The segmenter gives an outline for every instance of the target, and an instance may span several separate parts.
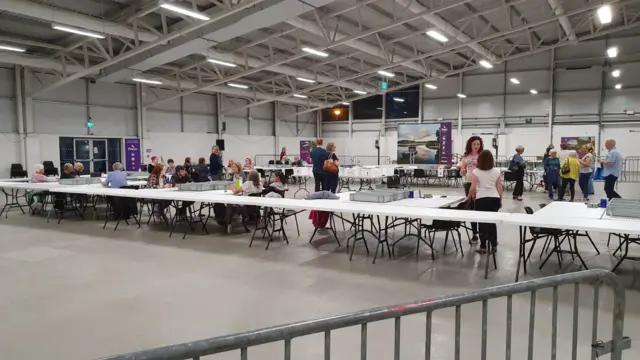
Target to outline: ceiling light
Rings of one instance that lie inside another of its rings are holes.
[[[26,50],[27,49],[12,46],[4,45],[0,45],[0,50],[14,51],[17,52],[25,52]]]
[[[151,84],[160,85],[162,84],[162,81],[145,79],[143,78],[133,78],[132,80],[136,82]]]
[[[530,89],[530,93],[534,95],[538,94],[538,91],[535,89]]]
[[[328,57],[329,54],[328,53],[313,49],[311,48],[305,47],[301,49],[308,53],[319,56],[324,57]]]
[[[394,74],[393,73],[382,70],[378,71],[377,73],[383,76],[389,77],[393,77],[396,75]]]
[[[608,5],[604,5],[597,10],[597,14],[600,22],[602,24],[607,24],[611,22],[612,20],[612,11],[610,6]]]
[[[207,61],[217,64],[229,67],[236,67],[237,65],[233,63],[228,62],[215,59],[207,59]]]
[[[168,3],[163,3],[159,6],[161,7],[168,10],[187,16],[197,19],[206,21],[210,20],[210,18],[204,14],[178,6]]]
[[[436,40],[442,42],[446,42],[449,40],[446,37],[437,31],[433,30],[430,30],[426,32],[427,35]]]
[[[360,95],[364,95],[368,93],[367,92],[359,90],[354,90],[353,92]]]
[[[617,69],[612,71],[611,75],[616,78],[620,76],[621,72],[619,69]]]
[[[104,39],[105,37],[104,35],[94,32],[82,29],[66,26],[67,25],[52,24],[52,28],[58,30],[86,36],[100,39]]]
[[[376,110],[382,111],[384,109],[382,108],[377,108]]]
[[[479,64],[484,67],[487,68],[493,68],[493,66],[489,61],[485,60],[481,60],[480,62],[479,60]]]
[[[403,103],[405,100],[401,98],[394,97],[393,100],[397,102]]]
[[[335,115],[340,115],[341,113],[341,109],[334,109],[333,111]]]
[[[425,88],[426,87],[432,90],[436,90],[438,87],[432,84],[425,84]]]
[[[458,92],[457,97],[462,98],[466,98],[467,96],[465,94],[459,93]]]
[[[516,78],[510,78],[510,82],[514,84],[520,84],[520,81]]]
[[[246,85],[235,83],[228,83],[227,85],[231,87],[243,89],[247,89],[250,88]]]
[[[607,49],[607,51],[608,57],[613,58],[617,57],[618,53],[618,49],[617,46],[613,46]]]
[[[342,105],[348,106],[351,104],[347,102],[342,102]]]
[[[615,89],[621,89],[622,88],[622,84],[617,84],[613,87],[615,87]]]
[[[303,82],[312,83],[316,83],[316,81],[314,80],[301,77],[297,77],[296,79]]]
[[[299,98],[305,99],[309,97],[308,96],[300,94],[293,94],[294,97]]]

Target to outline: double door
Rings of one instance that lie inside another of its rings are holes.
[[[95,172],[106,173],[108,165],[107,154],[107,140],[103,139],[74,139],[74,143],[75,161],[84,164],[84,169],[83,174],[88,174]]]

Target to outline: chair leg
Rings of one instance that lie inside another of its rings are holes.
[[[299,237],[300,237],[300,233],[298,220],[297,218],[297,214],[298,213],[294,214],[294,217],[296,225],[298,236]]]

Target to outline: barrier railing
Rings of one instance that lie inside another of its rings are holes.
[[[623,168],[622,175],[620,181],[623,182],[640,182],[640,157],[631,156],[624,158],[623,163]]]
[[[488,288],[414,302],[370,309],[344,315],[296,323],[163,347],[110,357],[104,360],[172,360],[195,359],[205,356],[239,350],[241,360],[248,360],[250,347],[277,342],[284,342],[284,360],[292,359],[292,344],[294,339],[315,334],[324,334],[324,360],[330,360],[332,353],[332,331],[340,329],[359,326],[360,342],[360,360],[367,360],[369,324],[393,319],[395,329],[388,339],[393,339],[393,359],[399,360],[401,351],[401,331],[402,319],[417,314],[425,314],[425,336],[418,341],[426,359],[431,359],[434,323],[434,313],[439,310],[455,309],[455,318],[450,321],[441,321],[436,327],[438,339],[447,336],[442,329],[447,327],[445,323],[454,323],[454,353],[451,357],[441,345],[437,348],[439,358],[461,359],[462,306],[481,302],[481,323],[473,328],[481,333],[479,355],[475,352],[473,358],[486,360],[489,345],[488,336],[489,302],[498,299],[506,299],[506,306],[499,304],[497,309],[506,309],[506,336],[504,341],[496,341],[496,333],[502,333],[504,324],[500,324],[500,331],[491,331],[491,353],[498,351],[497,346],[504,344],[505,357],[492,355],[491,358],[511,360],[512,344],[516,342],[514,359],[525,359],[524,350],[519,344],[527,342],[527,359],[533,359],[534,351],[540,348],[533,345],[535,336],[548,335],[552,345],[546,350],[551,359],[568,359],[570,354],[562,354],[569,346],[558,346],[558,334],[568,330],[568,326],[558,326],[559,286],[573,285],[573,321],[571,329],[571,359],[578,359],[578,329],[591,330],[590,358],[595,359],[610,352],[612,360],[622,360],[622,351],[630,347],[630,338],[623,337],[625,302],[625,290],[615,274],[603,270],[588,270]],[[611,286],[613,294],[612,339],[603,342],[598,340],[599,305],[600,287],[604,284]],[[551,310],[551,324],[536,332],[536,320],[548,319],[545,312],[536,319],[536,309],[546,311],[550,307],[545,303],[537,307],[538,292],[548,289],[552,291]],[[593,309],[591,327],[578,324],[580,301],[586,298],[592,299]],[[513,311],[513,298],[519,294],[529,294],[529,312],[516,303],[517,311]],[[524,323],[518,319],[520,314],[528,319],[528,331],[526,340],[517,338],[522,333],[518,326]],[[580,283],[593,283],[593,295],[580,295]],[[306,346],[298,346],[296,358],[303,359],[308,358],[305,353]],[[255,349],[256,358],[266,358],[264,352]],[[569,313],[564,312],[561,316],[564,322]],[[378,349],[382,342],[376,341],[375,345]],[[465,349],[473,344],[465,342]],[[410,323],[415,323],[416,319],[411,317]],[[470,332],[465,327],[465,336]],[[561,334],[568,339],[569,334]],[[516,328],[514,341],[514,323]]]
[[[378,156],[353,155],[352,158],[352,165],[367,166],[378,165]],[[379,159],[380,160],[379,165],[391,165],[391,158],[388,156],[380,156]]]

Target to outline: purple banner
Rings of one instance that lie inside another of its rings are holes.
[[[300,159],[304,161],[309,164],[311,163],[310,152],[311,152],[312,142],[311,140],[301,140],[300,143]]]
[[[141,156],[140,139],[136,138],[128,138],[124,140],[125,154],[125,167],[127,171],[139,171],[141,163]]]
[[[439,149],[439,163],[448,165],[452,164],[453,160],[452,147],[452,122],[447,122],[440,125],[439,142],[440,140]]]

